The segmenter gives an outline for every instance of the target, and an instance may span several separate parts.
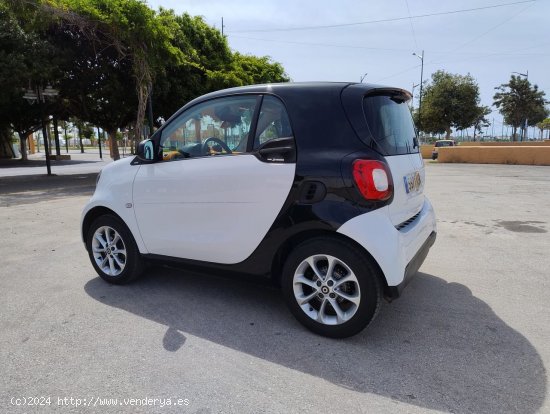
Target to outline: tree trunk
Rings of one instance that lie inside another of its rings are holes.
[[[13,149],[11,145],[11,135],[8,128],[0,128],[0,159],[5,159],[14,158],[14,154]]]
[[[60,144],[58,128],[58,121],[56,116],[54,116],[53,121],[54,132],[54,136],[56,151],[56,155],[59,156],[61,155]]]
[[[148,89],[144,84],[141,88],[138,84],[138,100],[139,100],[137,113],[136,122],[134,130],[134,134],[136,145],[143,140],[142,136],[143,130],[143,125],[145,117],[146,106],[147,100],[147,95]]]
[[[446,138],[444,139],[448,139],[446,140],[450,139],[451,135],[451,131],[452,132],[450,127],[447,127],[446,130]]]
[[[120,159],[120,157],[118,145],[116,138],[116,130],[107,130],[109,141],[110,150],[111,158],[116,161],[116,160]]]
[[[78,134],[80,145],[81,154],[82,153],[84,153],[84,148],[82,139],[81,130],[82,129],[78,128]]]
[[[66,151],[67,155],[69,151],[69,144],[67,134],[67,121],[63,121],[64,135]]]
[[[513,126],[512,129],[512,141],[515,142],[517,137],[516,135],[517,131],[517,127]]]
[[[21,160],[23,161],[27,161],[28,159],[27,152],[27,148],[26,141],[27,137],[23,134],[20,132],[18,132],[18,133],[20,140]]]
[[[521,133],[519,137],[521,138],[519,139],[521,142],[525,141],[525,127],[521,127]]]
[[[146,55],[146,46],[140,45],[143,46],[143,50],[139,51],[135,54],[133,63],[134,69],[134,75],[136,79],[136,88],[138,103],[136,122],[134,132],[135,145],[142,141],[143,126],[144,122],[147,104],[147,100],[149,93],[152,89],[152,75]]]

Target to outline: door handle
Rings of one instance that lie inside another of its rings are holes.
[[[296,152],[294,139],[291,135],[290,137],[283,137],[270,140],[261,145],[257,150],[256,155],[261,161],[268,162],[296,162]]]
[[[279,146],[281,147],[262,148],[258,150],[261,155],[265,156],[275,154],[282,154],[293,150],[293,146]]]

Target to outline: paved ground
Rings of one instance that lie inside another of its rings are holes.
[[[78,221],[81,209],[93,189],[94,175],[81,173],[50,178],[0,178],[0,368],[0,412],[60,412],[323,413],[327,412],[400,413],[444,412],[463,413],[523,413],[550,412],[546,366],[550,366],[550,306],[549,295],[550,167],[429,164],[427,191],[438,213],[439,238],[420,272],[398,301],[384,305],[377,320],[365,332],[348,340],[332,340],[316,336],[302,329],[285,308],[278,291],[266,284],[153,268],[145,277],[129,287],[108,286],[95,275],[79,238]],[[157,407],[75,407],[78,398],[100,404],[106,399],[127,398],[187,399],[188,405]],[[52,397],[48,410],[11,406],[12,397]]]
[[[72,160],[66,161],[59,161],[51,160],[51,171],[53,175],[61,175],[85,173],[96,173],[111,160],[108,154],[103,154],[103,159],[100,159],[98,150],[88,150],[82,155],[79,150],[68,150]],[[29,160],[24,162],[19,159],[4,159],[0,160],[0,177],[8,177],[38,175],[47,175],[45,156],[43,152],[29,155]],[[61,154],[66,154],[64,149]]]

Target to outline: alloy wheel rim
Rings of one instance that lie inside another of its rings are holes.
[[[95,232],[92,241],[92,251],[95,262],[102,272],[109,276],[119,276],[124,270],[127,260],[126,248],[123,239],[117,231],[111,227],[107,226],[101,226]]]
[[[358,279],[350,267],[341,260],[331,255],[318,254],[308,257],[299,264],[294,274],[293,281],[293,289],[296,301],[304,313],[313,320],[325,325],[340,325],[350,320],[356,313],[360,304],[361,294]]]

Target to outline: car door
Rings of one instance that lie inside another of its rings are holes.
[[[243,261],[254,251],[273,223],[290,191],[295,175],[294,155],[288,153],[288,139],[278,143],[279,135],[273,125],[283,124],[275,118],[266,124],[265,119],[274,100],[280,111],[279,118],[284,117],[288,124],[288,118],[281,102],[272,97],[264,100],[262,96],[246,95],[220,98],[195,105],[162,128],[160,140],[164,161],[141,165],[134,182],[133,193],[134,208],[141,235],[149,253],[187,259],[226,264],[234,264]],[[262,131],[256,129],[255,125],[261,125]]]

